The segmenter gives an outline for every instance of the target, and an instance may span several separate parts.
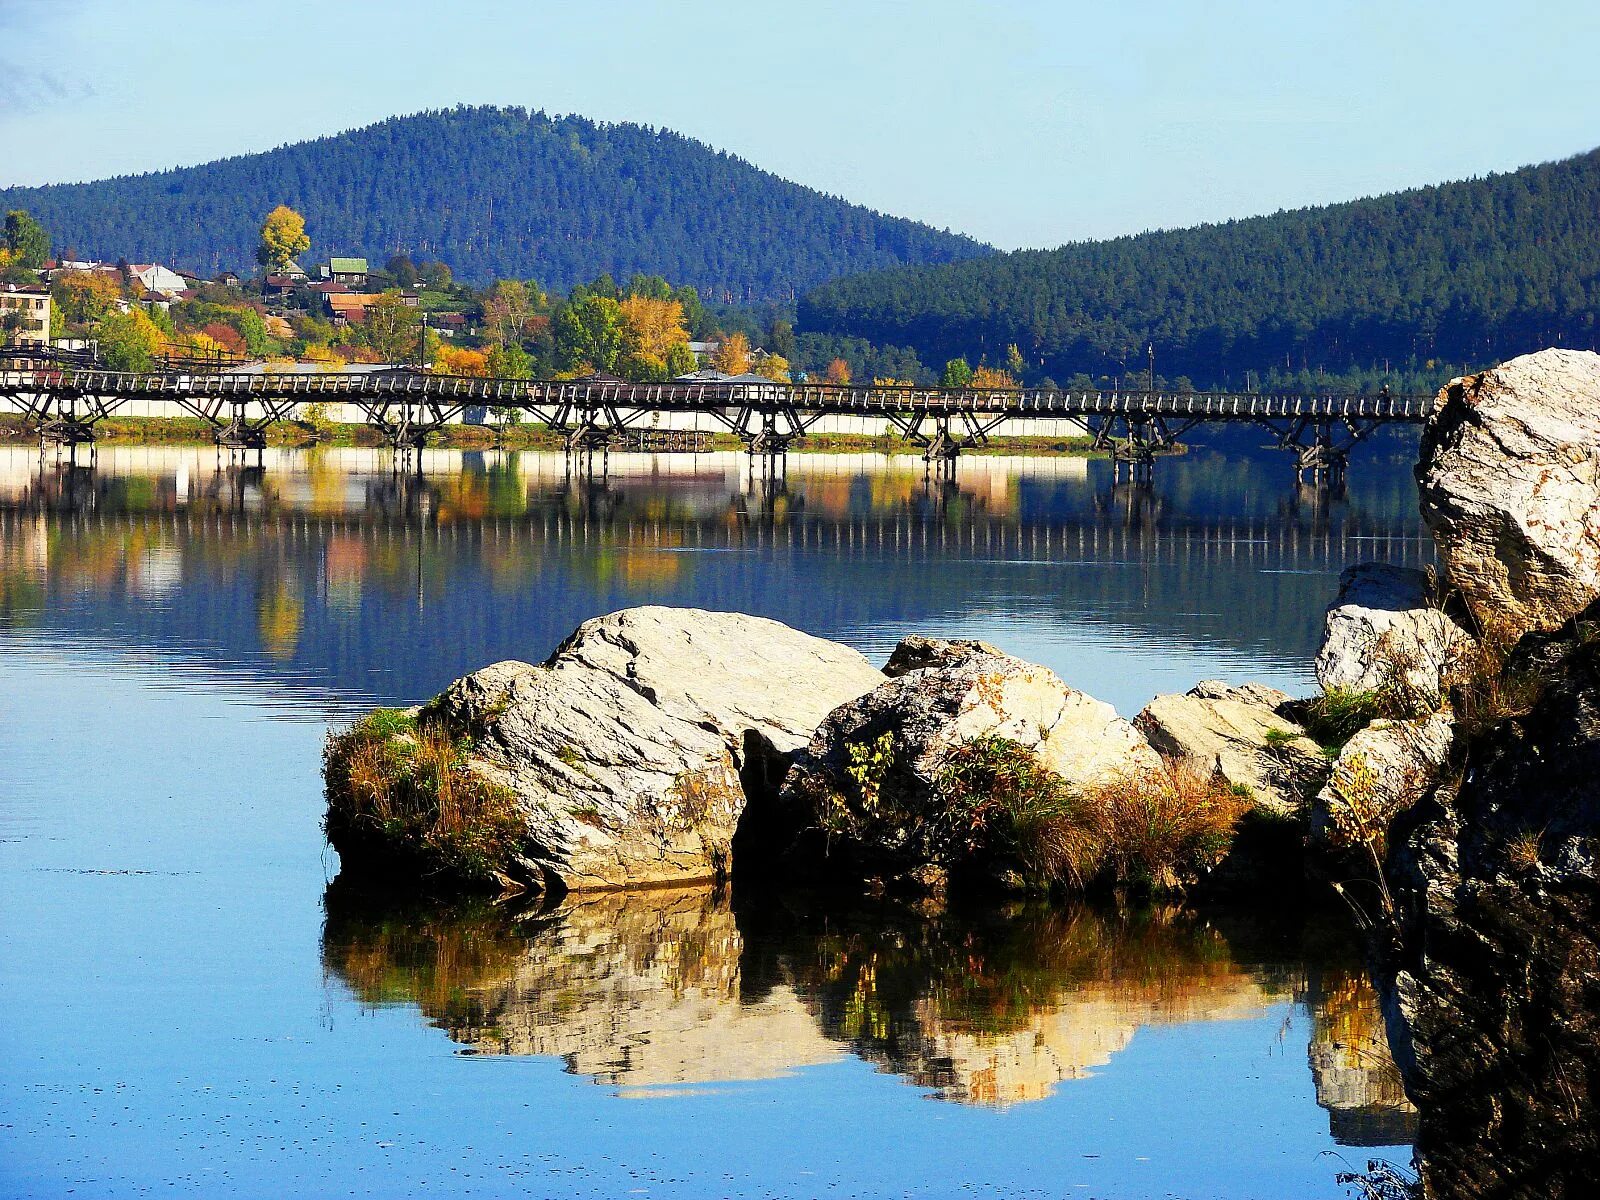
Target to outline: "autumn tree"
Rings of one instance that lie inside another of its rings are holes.
[[[554,321],[555,348],[559,364],[566,370],[576,370],[586,366],[595,371],[612,371],[623,349],[623,328],[620,304],[608,296],[590,294],[565,306]]]
[[[433,363],[434,370],[441,374],[468,377],[485,377],[491,374],[488,355],[484,351],[449,345],[441,345],[436,352]]]
[[[966,386],[977,389],[994,389],[1013,388],[1017,386],[1014,378],[1006,371],[980,364],[972,373],[970,380]]]
[[[304,219],[297,211],[280,204],[268,215],[263,224],[257,252],[257,261],[271,273],[281,273],[294,258],[309,249],[311,242],[306,232]]]
[[[16,209],[7,212],[4,223],[3,243],[8,263],[30,270],[40,269],[48,259],[50,250],[50,237],[44,227],[24,210]]]
[[[769,354],[762,359],[755,366],[756,373],[770,380],[777,382],[790,382],[790,364],[788,359],[778,354]]]
[[[487,337],[500,346],[507,346],[521,342],[527,331],[529,322],[543,301],[543,296],[537,288],[518,280],[498,280],[483,303],[485,331]]]
[[[52,285],[53,299],[67,321],[74,324],[89,324],[97,321],[109,311],[123,291],[116,277],[106,272],[94,271],[72,271],[59,274]]]
[[[381,294],[366,307],[361,332],[362,341],[384,362],[397,363],[416,360],[420,324],[417,310],[407,306],[399,290],[390,290]]]
[[[851,371],[848,363],[842,358],[836,357],[828,363],[824,373],[824,382],[833,385],[848,385],[851,381]]]
[[[747,335],[737,332],[723,337],[711,363],[718,370],[731,375],[739,375],[749,373],[751,366],[750,344]]]

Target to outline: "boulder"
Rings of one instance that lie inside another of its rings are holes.
[[[1329,764],[1321,749],[1298,724],[1280,715],[1277,709],[1291,699],[1284,693],[1255,683],[1234,687],[1207,680],[1185,694],[1157,696],[1133,721],[1155,750],[1168,758],[1183,759],[1220,774],[1232,787],[1249,790],[1257,809],[1272,817],[1288,817],[1302,810],[1306,798],[1327,778]]]
[[[1398,688],[1431,708],[1437,706],[1445,674],[1471,647],[1474,639],[1431,600],[1428,577],[1423,571],[1379,563],[1353,565],[1342,573],[1338,596],[1326,611],[1323,640],[1315,664],[1317,681],[1325,691],[1391,692]]]
[[[1335,859],[1353,855],[1363,866],[1371,867],[1386,854],[1388,826],[1433,788],[1450,754],[1455,726],[1449,717],[1437,713],[1411,720],[1376,720],[1355,734],[1340,751],[1328,779],[1311,803],[1309,835],[1312,847]]]
[[[909,670],[831,712],[796,761],[783,782],[781,804],[794,818],[795,826],[827,829],[830,854],[848,863],[846,873],[889,878],[933,878],[948,868],[961,866],[970,848],[951,821],[943,776],[952,752],[974,743],[1000,741],[1026,761],[1026,769],[1040,768],[1069,787],[1081,787],[1137,770],[1159,770],[1163,762],[1143,735],[1105,703],[1072,688],[1047,668],[971,643],[936,644],[922,639],[891,661],[932,663]]]
[[[1600,594],[1600,354],[1553,349],[1517,358],[1486,372],[1452,381],[1442,392],[1425,428],[1417,471],[1423,516],[1435,537],[1449,586],[1460,593],[1482,630],[1552,630]]]
[[[1510,672],[1539,685],[1526,709],[1464,739],[1460,787],[1441,787],[1394,824],[1386,873],[1395,908],[1389,993],[1391,1039],[1407,1088],[1421,1111],[1416,1149],[1426,1195],[1564,1200],[1592,1196],[1600,1166],[1600,929],[1600,638],[1600,602],[1562,632],[1526,636],[1511,655]]]
[[[503,661],[456,681],[421,711],[422,723],[471,739],[463,770],[510,798],[523,828],[520,851],[494,867],[503,883],[559,891],[670,884],[725,877],[729,873],[732,839],[746,805],[747,786],[780,776],[787,761],[831,710],[873,688],[884,679],[858,652],[759,617],[688,609],[643,606],[583,623],[542,666]],[[382,840],[348,836],[334,844],[344,858],[384,858]],[[332,819],[330,786],[330,841],[345,824]]]

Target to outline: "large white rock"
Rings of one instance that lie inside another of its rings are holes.
[[[1518,358],[1485,372],[1453,381],[1443,390],[1425,431],[1418,470],[1422,512],[1437,542],[1449,585],[1460,592],[1482,629],[1503,628],[1512,633],[1556,627],[1600,594],[1600,353],[1550,349]]]
[[[1374,693],[1399,685],[1418,698],[1437,699],[1447,670],[1471,647],[1473,640],[1430,598],[1428,577],[1422,571],[1379,563],[1368,563],[1347,568],[1341,576],[1339,595],[1326,611],[1323,640],[1314,666],[1318,683],[1324,689]]]
[[[1218,772],[1230,785],[1248,789],[1257,808],[1271,816],[1288,816],[1302,809],[1306,798],[1326,779],[1329,764],[1320,747],[1305,734],[1304,728],[1278,714],[1277,708],[1290,700],[1287,694],[1252,683],[1236,688],[1208,680],[1185,694],[1158,696],[1135,718],[1134,725],[1160,754],[1172,759],[1187,760],[1207,772]]]
[[[454,682],[429,708],[449,726],[470,731],[475,742],[468,768],[513,791],[526,822],[543,886],[570,891],[686,882],[726,876],[729,872],[732,837],[747,801],[740,773],[751,761],[798,750],[829,711],[880,684],[884,677],[858,652],[760,617],[689,609],[642,606],[584,622],[542,667],[513,661],[496,664]]]

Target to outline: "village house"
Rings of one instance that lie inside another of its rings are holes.
[[[176,296],[191,285],[179,273],[159,264],[129,264],[127,271],[130,281],[137,283],[148,291],[159,293],[166,296]]]
[[[6,345],[16,346],[31,345],[48,347],[50,343],[52,300],[50,290],[44,287],[7,285],[0,287],[0,336]]]
[[[369,269],[367,259],[359,257],[334,257],[318,269],[323,280],[345,284],[353,289],[360,290],[367,288]]]
[[[337,328],[352,323],[361,323],[365,318],[367,308],[378,299],[379,295],[358,293],[331,293],[325,297],[333,323]]]

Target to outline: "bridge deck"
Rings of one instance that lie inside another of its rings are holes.
[[[492,405],[536,410],[560,405],[694,411],[746,407],[834,415],[961,413],[1068,418],[1099,414],[1127,414],[1220,420],[1253,420],[1265,417],[1355,418],[1418,424],[1426,418],[1432,397],[1409,395],[1270,394],[1235,392],[1089,391],[1046,389],[951,389],[884,386],[727,382],[640,383],[491,379],[407,373],[275,373],[193,374],[50,368],[0,371],[0,393],[65,394],[106,399],[337,400],[442,403],[450,405]]]

